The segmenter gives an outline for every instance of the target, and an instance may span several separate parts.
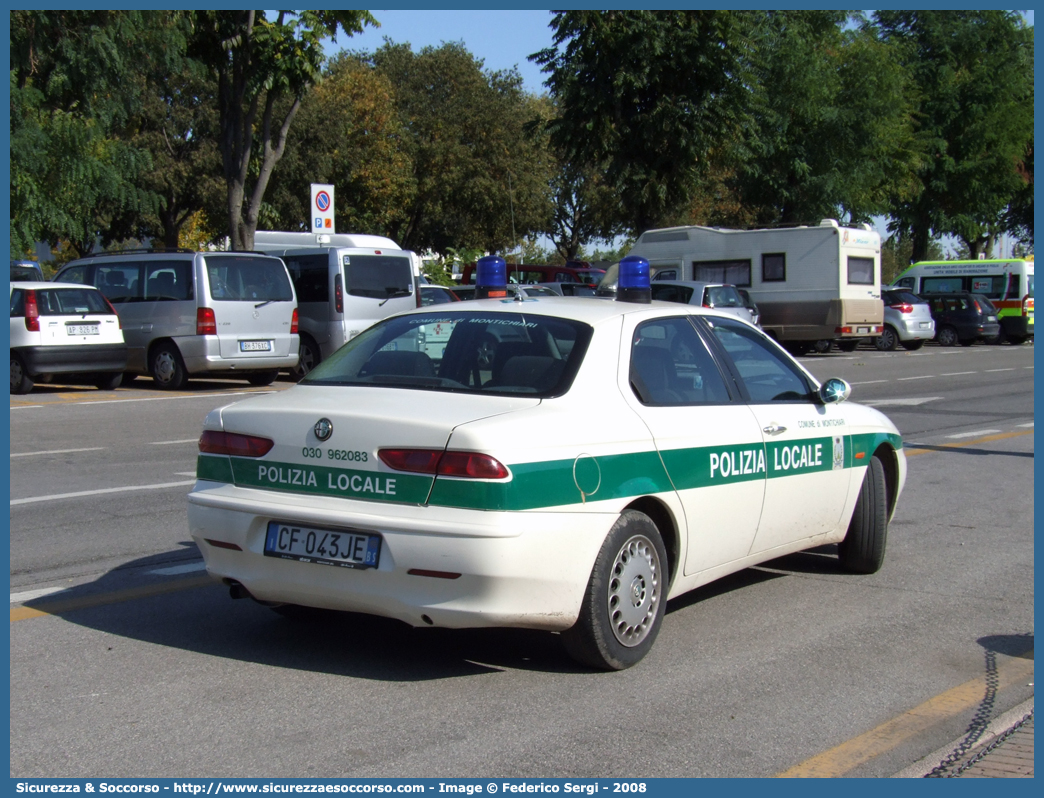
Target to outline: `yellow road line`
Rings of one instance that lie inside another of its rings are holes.
[[[49,615],[58,615],[67,612],[171,593],[203,586],[219,584],[209,576],[204,576],[163,582],[139,587],[63,600],[42,602],[34,606],[17,606],[11,608],[11,623],[18,621]]]
[[[1027,435],[1032,435],[1035,430],[1031,430],[1003,433],[986,436],[976,439],[952,443],[942,444],[931,449],[922,448],[906,449],[905,453],[907,457],[938,451],[938,449],[959,448],[1011,438]]]
[[[862,764],[894,748],[906,740],[940,722],[974,706],[982,700],[986,690],[986,677],[982,676],[946,691],[914,708],[871,730],[778,774],[778,778],[826,778],[842,776]],[[1032,677],[1034,669],[1032,648],[1019,657],[997,663],[997,674],[999,678],[998,690]]]

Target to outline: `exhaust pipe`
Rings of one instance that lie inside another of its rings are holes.
[[[232,580],[228,580],[227,582],[229,589],[230,598],[235,600],[238,599],[252,598],[252,596],[248,590],[239,582]]]

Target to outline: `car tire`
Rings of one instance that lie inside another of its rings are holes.
[[[819,354],[829,353],[833,345],[833,341],[829,339],[820,339],[815,342],[813,346],[814,351]]]
[[[840,351],[848,353],[855,351],[860,343],[860,339],[845,339],[837,342],[837,345]]]
[[[306,336],[301,336],[299,350],[299,359],[298,364],[291,369],[290,373],[293,380],[298,381],[308,374],[315,366],[319,364],[321,357],[320,351],[318,347],[312,339]]]
[[[29,393],[34,388],[34,381],[29,375],[22,360],[18,355],[11,354],[11,394],[20,395]]]
[[[255,372],[247,375],[247,379],[250,385],[257,387],[262,387],[270,385],[275,381],[278,376],[278,370],[265,371]]]
[[[895,329],[889,325],[885,325],[882,334],[876,338],[874,343],[877,350],[882,351],[894,351],[899,345],[899,338]]]
[[[122,385],[124,376],[123,372],[115,372],[102,375],[94,383],[100,390],[109,391],[115,390]]]
[[[568,654],[578,662],[600,670],[623,670],[638,663],[652,647],[662,622],[667,596],[667,554],[657,527],[646,514],[629,509],[621,514],[607,536],[596,558],[577,622],[561,635]]]
[[[885,554],[888,526],[887,489],[883,463],[875,455],[868,465],[846,536],[838,547],[839,562],[845,569],[855,573],[868,574],[877,572],[882,566]]]
[[[956,346],[959,340],[957,332],[955,328],[951,326],[944,326],[937,332],[936,339],[940,346],[949,347]]]
[[[171,343],[163,343],[154,349],[150,358],[150,373],[157,386],[166,390],[181,390],[187,382],[187,374],[179,351],[176,346]]]
[[[924,343],[924,339],[914,339],[907,341],[901,341],[901,344],[906,351],[916,351],[923,347]]]

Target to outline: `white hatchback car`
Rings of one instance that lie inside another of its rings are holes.
[[[128,355],[118,316],[112,306],[98,290],[84,285],[47,282],[12,282],[10,286],[10,328],[11,394],[25,394],[32,390],[35,382],[48,382],[56,375],[62,375],[72,381],[87,381],[104,390],[115,389],[120,383]]]
[[[561,632],[568,653],[595,668],[622,669],[637,663],[653,645],[669,599],[751,565],[824,544],[837,544],[842,567],[871,574],[883,564],[888,524],[905,481],[906,461],[898,429],[876,409],[845,402],[851,388],[836,378],[821,385],[779,346],[751,324],[710,309],[656,302],[645,304],[559,297],[522,300],[487,299],[413,311],[385,319],[357,336],[292,389],[223,406],[208,414],[200,440],[196,483],[188,498],[188,522],[211,575],[228,585],[233,598],[251,597],[288,616],[306,607],[371,613],[422,627],[522,627]],[[418,329],[436,324],[451,329],[438,366],[417,347]],[[596,404],[606,424],[578,424]]]

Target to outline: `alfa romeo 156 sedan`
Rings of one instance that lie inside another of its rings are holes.
[[[290,616],[304,607],[367,613],[432,627],[520,627],[558,632],[572,657],[597,669],[624,669],[643,659],[657,637],[667,600],[738,570],[800,550],[836,543],[841,565],[856,573],[874,573],[883,564],[888,524],[904,484],[907,466],[898,429],[879,411],[847,401],[851,387],[835,378],[820,384],[768,336],[747,322],[709,309],[648,300],[648,264],[643,284],[631,291],[623,274],[619,301],[584,298],[488,299],[420,309],[385,319],[357,336],[289,390],[236,402],[209,413],[199,443],[197,481],[188,498],[188,522],[211,575],[228,585],[233,597],[250,597]],[[432,329],[441,332],[437,346],[427,343]],[[600,423],[587,423],[596,407]]]

